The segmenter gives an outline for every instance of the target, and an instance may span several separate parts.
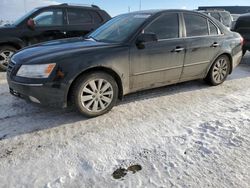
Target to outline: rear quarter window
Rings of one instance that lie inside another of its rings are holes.
[[[93,22],[96,23],[102,23],[103,21],[102,17],[100,16],[98,12],[92,11],[91,12],[93,18]]]
[[[210,35],[218,35],[218,30],[216,26],[210,21],[209,20],[209,25]]]

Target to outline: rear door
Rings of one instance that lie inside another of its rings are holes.
[[[76,37],[83,36],[87,34],[91,31],[98,27],[102,22],[102,20],[99,14],[95,11],[87,9],[79,8],[68,8],[67,11],[68,24],[67,29],[67,37]]]
[[[183,19],[185,27],[185,36],[184,40],[186,52],[183,71],[181,78],[182,81],[195,79],[204,77],[214,58],[219,53],[220,47],[223,41],[219,30],[215,24],[211,20],[206,17],[199,14],[191,13],[183,13]]]

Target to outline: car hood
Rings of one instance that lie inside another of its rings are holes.
[[[4,24],[6,25],[1,25],[0,28],[0,30],[15,29],[16,27],[16,26],[12,24]]]
[[[25,48],[14,55],[12,59],[17,63],[23,64],[24,63],[32,61],[38,58],[44,59],[61,56],[69,54],[71,54],[79,52],[85,52],[91,50],[95,50],[99,48],[105,48],[115,46],[118,44],[113,44],[84,39],[81,37],[79,38],[75,38],[59,40],[52,41],[35,45]]]
[[[0,27],[0,38],[1,38],[11,35],[11,33],[16,31],[17,27],[14,25],[3,25],[1,26]]]

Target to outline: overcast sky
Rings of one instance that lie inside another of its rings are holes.
[[[26,12],[38,6],[42,6],[50,4],[62,3],[64,2],[86,4],[95,4],[106,10],[110,15],[114,16],[121,13],[128,12],[129,7],[131,11],[137,11],[139,8],[140,0],[1,0],[0,7],[0,19],[13,21],[17,19],[21,16]],[[195,9],[199,6],[206,5],[210,6],[214,5],[220,6],[239,5],[250,6],[250,0],[239,0],[235,1],[221,0],[166,0],[141,0],[142,4],[142,9],[167,9],[172,8],[181,9],[179,8]]]
[[[51,0],[1,0],[0,7],[0,19],[13,21],[17,19],[21,16],[26,12],[38,6],[42,6],[50,4],[54,4],[58,2]]]

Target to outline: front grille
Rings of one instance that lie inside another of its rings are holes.
[[[11,74],[12,71],[15,65],[16,64],[12,61],[10,61],[8,65],[7,72],[7,74]]]

